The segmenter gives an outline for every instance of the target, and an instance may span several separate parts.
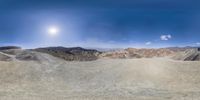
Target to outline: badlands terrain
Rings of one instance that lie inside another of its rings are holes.
[[[24,50],[18,47],[4,47],[0,49],[0,100],[200,100],[200,48],[174,48],[152,49],[138,49],[130,48],[122,50],[113,51],[105,51],[103,52],[95,50],[79,48],[79,47],[72,48],[56,47],[40,48],[29,50]]]

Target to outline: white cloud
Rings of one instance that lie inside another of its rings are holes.
[[[151,45],[153,43],[149,41],[150,42],[146,42],[145,45]]]
[[[200,42],[197,42],[196,45],[200,45]]]
[[[167,35],[162,35],[161,34],[160,39],[166,41],[172,38],[173,37],[169,34]]]

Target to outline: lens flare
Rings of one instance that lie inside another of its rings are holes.
[[[49,35],[54,36],[58,34],[59,30],[57,27],[50,27],[48,30]]]

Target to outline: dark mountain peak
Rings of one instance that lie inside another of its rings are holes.
[[[4,50],[15,49],[21,49],[21,47],[15,46],[3,46],[5,47],[0,47],[0,50]]]
[[[83,50],[85,48],[79,47],[73,47],[69,49],[74,49]]]

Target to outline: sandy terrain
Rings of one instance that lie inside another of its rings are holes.
[[[0,61],[0,100],[200,100],[200,62],[191,62],[175,61],[165,58],[151,58],[147,59],[141,58],[143,59],[100,59],[95,61],[83,62],[69,62],[61,60],[55,59],[49,62],[25,61],[12,61],[8,62]]]

